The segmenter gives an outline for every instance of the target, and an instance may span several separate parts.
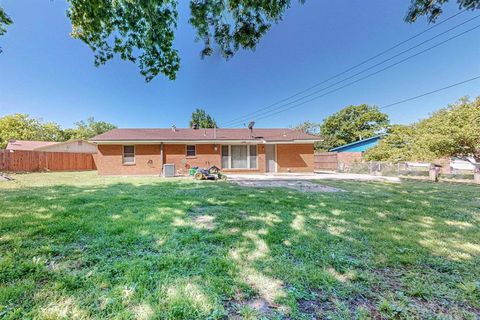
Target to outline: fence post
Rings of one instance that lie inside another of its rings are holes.
[[[429,173],[429,179],[434,182],[438,182],[439,174],[441,166],[437,165],[433,163],[430,164]]]

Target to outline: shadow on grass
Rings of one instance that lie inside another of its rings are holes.
[[[225,183],[162,182],[136,184],[127,182],[84,186],[60,185],[2,190],[0,219],[0,317],[12,318],[33,317],[47,318],[64,317],[73,318],[116,317],[189,319],[236,317],[352,317],[364,314],[368,316],[426,316],[436,314],[464,315],[479,313],[477,281],[480,275],[476,265],[480,263],[478,189],[445,185],[433,186],[421,183],[399,184],[323,182],[349,191],[344,193],[303,193],[286,189],[251,189]]]

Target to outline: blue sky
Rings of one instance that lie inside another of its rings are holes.
[[[409,0],[371,1],[343,1],[309,0],[302,6],[295,1],[281,22],[264,37],[255,51],[241,51],[227,62],[217,54],[202,60],[199,54],[203,44],[194,42],[194,31],[187,21],[189,17],[188,1],[180,1],[180,17],[175,44],[181,55],[181,68],[174,82],[160,76],[146,84],[134,64],[116,59],[99,68],[94,67],[92,51],[80,41],[69,37],[71,27],[65,13],[68,4],[60,0],[0,0],[1,4],[15,21],[0,41],[4,52],[0,56],[0,116],[13,113],[25,113],[69,127],[76,121],[92,116],[99,120],[109,121],[121,127],[167,127],[174,123],[179,127],[186,127],[192,111],[198,107],[206,109],[220,124],[276,102],[337,73],[427,28],[425,17],[414,24],[407,24],[403,22]],[[348,105],[365,103],[381,106],[480,75],[480,27],[429,52],[363,81],[292,110],[256,122],[258,127],[289,127],[304,121],[318,121]],[[393,123],[410,123],[426,116],[433,111],[466,95],[473,98],[480,94],[479,80],[427,97],[386,109]],[[466,12],[394,52],[399,52],[480,13]],[[429,44],[431,45],[480,23],[478,19]],[[453,4],[446,6],[445,18],[457,12],[457,7]]]

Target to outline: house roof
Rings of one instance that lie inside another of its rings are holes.
[[[349,148],[366,143],[372,141],[374,141],[380,139],[383,135],[384,134],[381,134],[368,138],[360,140],[350,143],[337,147],[331,149],[328,151],[338,151],[347,148]]]
[[[39,141],[19,140],[9,140],[9,141],[6,147],[6,150],[17,150],[28,151],[32,151],[38,148],[44,147],[52,145],[57,144],[57,142],[45,141]]]
[[[97,143],[128,142],[152,142],[156,141],[161,142],[180,142],[184,141],[203,142],[228,141],[254,141],[277,142],[285,142],[320,141],[321,139],[317,136],[307,134],[301,131],[286,128],[264,129],[266,128],[253,129],[252,133],[249,129],[201,129],[179,128],[174,129],[170,128],[159,128],[157,129],[114,129],[94,137],[89,141]]]

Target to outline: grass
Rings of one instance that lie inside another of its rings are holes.
[[[474,319],[480,316],[480,187],[471,185],[418,182],[386,183],[326,181],[320,183],[347,190],[339,193],[304,193],[289,189],[250,189],[223,182],[195,182],[187,180],[162,180],[158,178],[103,178],[90,173],[57,173],[17,175],[15,182],[0,182],[0,319],[78,319],[101,318],[132,319],[262,319],[298,319],[439,318]]]

